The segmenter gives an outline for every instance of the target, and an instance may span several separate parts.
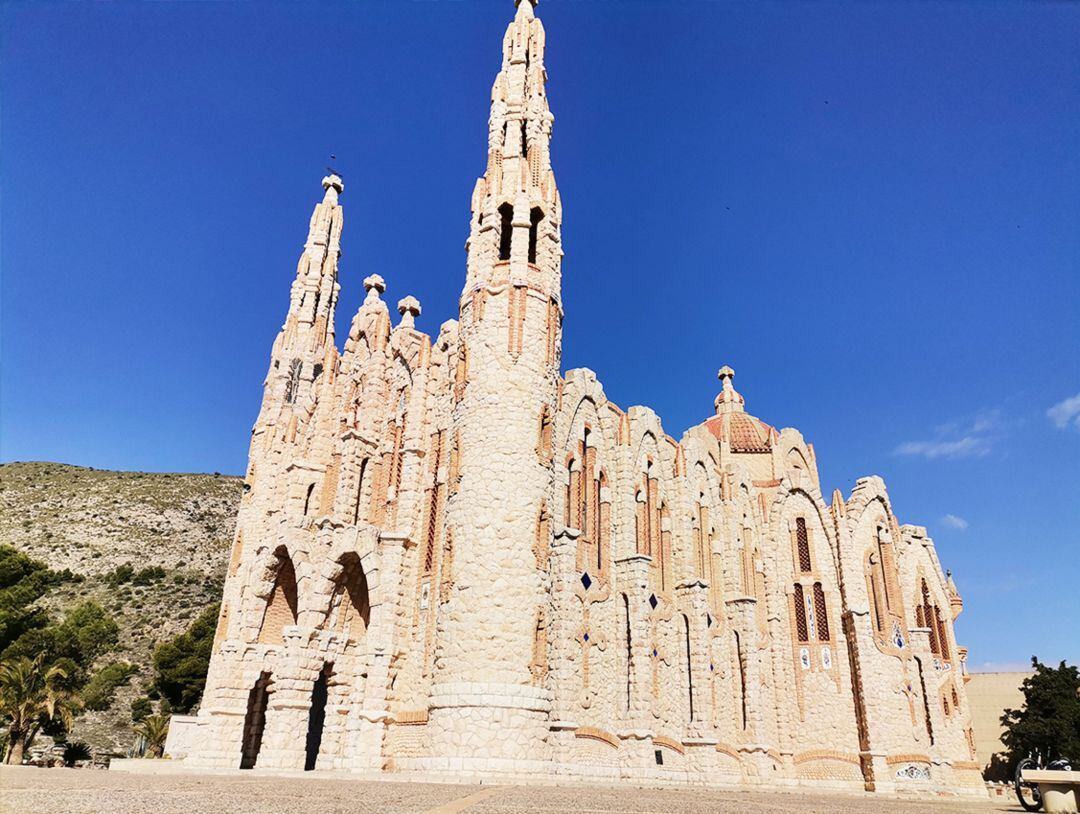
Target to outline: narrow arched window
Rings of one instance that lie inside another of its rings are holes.
[[[741,641],[738,631],[733,631],[737,677],[740,705],[740,728],[746,731],[748,724],[746,686],[746,675],[744,659],[741,647]]]
[[[796,538],[799,566],[801,573],[810,573],[812,570],[812,565],[810,552],[809,539],[805,518],[801,517],[796,517]]]
[[[693,723],[694,717],[694,699],[692,669],[692,656],[690,640],[690,633],[688,617],[684,614],[683,616],[685,640],[685,646],[686,668],[689,715],[689,721]]]
[[[626,689],[626,708],[628,712],[631,709],[632,701],[632,653],[631,620],[628,597],[627,594],[622,594],[624,608],[625,628],[625,641]]]
[[[427,497],[428,502],[426,524],[426,540],[424,558],[424,573],[430,573],[433,567],[436,545],[441,519],[443,496],[443,487],[438,480],[439,470],[441,465],[444,431],[433,433],[431,441],[433,455],[430,473],[431,479]]]
[[[293,359],[290,364],[288,376],[286,383],[284,398],[285,403],[291,404],[296,400],[303,362],[299,359]]]
[[[579,518],[577,514],[579,507],[578,495],[579,485],[579,475],[576,464],[576,459],[572,457],[567,460],[566,466],[567,472],[565,510],[565,525],[571,528],[578,528]]]
[[[794,607],[796,634],[796,638],[801,643],[809,642],[809,636],[804,593],[803,586],[797,583],[794,586]]]
[[[316,484],[313,481],[307,488],[303,509],[303,515],[307,516],[309,512],[312,495]]]
[[[498,210],[500,217],[500,231],[499,260],[510,260],[512,237],[513,207],[510,203],[505,203],[500,206]]]
[[[597,565],[598,573],[602,573],[606,564],[606,549],[609,540],[610,516],[610,502],[604,499],[607,488],[607,478],[605,473],[601,470],[597,482],[597,508],[598,527],[596,544],[597,548]]]
[[[830,641],[830,634],[827,609],[822,583],[818,582],[813,585],[815,615],[817,620],[818,641],[825,642]]]
[[[357,483],[353,519],[353,525],[357,524],[360,519],[363,492],[365,483],[365,477],[368,460],[369,459],[365,458],[361,461]]]
[[[537,262],[537,255],[538,233],[539,225],[544,216],[543,212],[538,208],[533,208],[530,213],[529,245],[528,246],[528,262],[534,264]]]

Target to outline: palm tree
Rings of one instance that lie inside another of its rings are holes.
[[[92,760],[93,756],[91,748],[85,742],[77,741],[69,741],[64,744],[64,749],[63,758],[65,767],[74,767],[76,762]]]
[[[23,657],[0,666],[0,719],[8,724],[8,740],[5,764],[21,764],[26,748],[36,735],[41,726],[52,721],[60,721],[69,728],[80,705],[77,695],[64,687],[69,672],[56,664],[44,669],[43,654],[33,660]]]
[[[157,714],[148,716],[141,721],[134,729],[135,733],[145,740],[148,752],[152,758],[159,758],[163,756],[163,751],[169,728],[170,720],[169,716]]]

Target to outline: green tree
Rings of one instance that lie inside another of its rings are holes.
[[[140,697],[135,699],[131,703],[131,716],[133,724],[137,724],[153,712],[153,706],[151,700],[146,697]]]
[[[128,682],[137,671],[135,666],[127,662],[113,662],[104,667],[92,676],[83,689],[82,696],[85,707],[91,710],[106,710],[111,706],[117,689]]]
[[[163,756],[163,751],[169,728],[170,720],[167,715],[149,715],[134,728],[135,733],[146,741],[147,751],[151,758],[159,758]]]
[[[79,706],[79,699],[66,685],[68,676],[59,665],[46,666],[41,655],[33,660],[24,657],[4,662],[0,667],[0,717],[8,727],[8,742],[4,763],[21,764],[26,749],[40,729],[59,720],[68,728]]]
[[[156,648],[153,659],[155,671],[155,687],[173,710],[182,713],[189,712],[200,700],[205,684],[213,643],[220,604],[216,603],[203,611],[184,632]]]
[[[32,659],[41,654],[46,665],[56,663],[63,659],[70,660],[76,669],[67,671],[69,680],[79,687],[86,681],[89,668],[98,657],[112,649],[117,643],[119,636],[119,627],[109,614],[94,602],[86,601],[69,610],[62,622],[51,624],[27,631],[3,651],[2,658],[6,661],[23,657]]]
[[[52,574],[44,563],[32,559],[9,545],[0,545],[0,654],[28,631],[42,628],[48,624],[48,617],[44,610],[33,604],[46,593],[53,581]]]
[[[1014,769],[1019,760],[1029,754],[1040,753],[1046,761],[1062,757],[1080,761],[1080,674],[1076,666],[1067,666],[1063,660],[1057,668],[1048,667],[1032,656],[1033,675],[1024,680],[1021,688],[1026,701],[1020,710],[1006,709],[1000,721],[1005,730],[1002,740],[1007,749],[1010,772]]]

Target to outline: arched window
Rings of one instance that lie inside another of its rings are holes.
[[[934,610],[934,614],[936,622],[937,635],[940,652],[941,657],[946,661],[951,661],[951,652],[947,630],[947,626],[941,613],[940,608],[935,605]]]
[[[739,698],[740,729],[745,731],[748,727],[747,703],[746,688],[746,674],[744,658],[742,650],[740,637],[738,631],[733,631],[736,668]]]
[[[284,397],[285,403],[290,404],[294,402],[297,396],[302,367],[302,361],[299,359],[293,359],[290,363],[288,377],[286,384]]]
[[[689,720],[692,723],[694,719],[694,699],[692,669],[692,656],[690,640],[690,633],[688,617],[684,614],[683,616],[685,640],[686,673],[688,698]]]
[[[579,512],[580,506],[579,496],[580,486],[580,474],[576,459],[572,456],[566,460],[567,480],[565,506],[565,525],[571,528],[579,528],[580,520]]]
[[[603,550],[607,535],[606,525],[610,520],[609,506],[602,501],[602,492],[606,484],[606,475],[598,469],[597,449],[592,442],[592,429],[586,426],[578,443],[570,474],[568,497],[575,504],[570,510],[571,524],[580,530],[581,534],[578,540],[578,567],[582,570],[594,570],[598,576],[605,569],[605,555]]]
[[[542,463],[550,463],[552,456],[552,449],[553,443],[552,439],[553,425],[551,411],[548,405],[544,404],[541,409],[539,427],[537,449],[537,454]]]
[[[822,583],[816,582],[813,587],[815,615],[817,626],[818,640],[822,642],[830,642],[830,633],[827,608]]]
[[[808,530],[807,529],[805,518],[800,516],[795,519],[796,527],[795,531],[799,568],[801,573],[810,573],[812,569]]]
[[[708,572],[711,549],[708,524],[708,509],[706,505],[704,492],[700,492],[694,513],[694,537],[697,575],[704,582],[711,583]]]
[[[500,217],[500,229],[499,260],[509,260],[511,252],[512,238],[513,206],[509,203],[505,203],[500,206],[498,210]]]
[[[274,567],[275,581],[265,611],[258,639],[259,643],[278,644],[282,643],[283,631],[286,626],[295,625],[297,621],[297,588],[295,571],[292,561],[284,547],[280,547],[275,554],[276,562]]]
[[[434,564],[434,556],[442,518],[445,486],[439,482],[438,478],[443,456],[443,442],[445,431],[434,432],[431,439],[432,455],[429,473],[431,479],[427,494],[426,528],[423,567],[425,573],[430,573]]]
[[[921,582],[921,593],[922,597],[921,614],[924,626],[929,629],[929,641],[931,653],[938,656],[942,656],[942,643],[940,638],[941,628],[939,624],[939,615],[936,607],[931,601],[927,583],[924,578]]]
[[[626,708],[628,712],[631,709],[632,703],[632,656],[631,619],[628,596],[624,593],[622,596],[624,611],[625,627],[625,658],[626,680]]]
[[[307,516],[310,509],[311,499],[316,484],[313,482],[307,487],[303,509],[303,515]]]
[[[362,639],[368,627],[370,616],[370,603],[367,579],[358,555],[351,552],[339,559],[341,570],[335,582],[327,615],[327,629],[346,636],[350,639],[357,640]]]
[[[660,529],[659,564],[660,590],[666,593],[670,589],[672,580],[671,565],[671,536],[669,516],[669,510],[665,502],[660,508],[658,525]]]
[[[365,477],[368,459],[364,458],[361,462],[358,474],[353,517],[353,525],[359,524],[361,513],[362,499],[365,482]]]
[[[544,216],[542,210],[538,208],[533,208],[530,213],[529,245],[528,246],[528,262],[534,264],[537,262],[538,227]]]
[[[793,596],[794,607],[796,638],[799,643],[809,643],[809,638],[808,623],[807,619],[805,599],[803,586],[797,582],[794,586],[794,598]]]
[[[596,535],[597,559],[596,563],[598,572],[603,573],[606,567],[607,547],[609,543],[609,533],[611,520],[610,515],[610,501],[603,499],[607,492],[607,475],[601,470],[596,482],[596,501],[597,505],[596,512],[598,527]]]

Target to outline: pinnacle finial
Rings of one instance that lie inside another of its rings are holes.
[[[414,328],[415,321],[415,317],[421,315],[421,307],[419,301],[414,297],[410,295],[402,299],[398,303],[398,310],[402,318],[399,327]]]
[[[371,302],[379,300],[380,296],[386,289],[386,285],[382,276],[377,274],[372,274],[363,279],[363,284],[367,294],[365,302]]]
[[[729,366],[725,365],[719,369],[717,376],[722,383],[722,391],[715,399],[714,403],[717,413],[739,411],[743,410],[744,398],[734,389],[733,382],[735,371]]]
[[[322,185],[325,191],[333,187],[338,194],[343,193],[344,187],[343,179],[337,173],[332,173],[322,178]]]

